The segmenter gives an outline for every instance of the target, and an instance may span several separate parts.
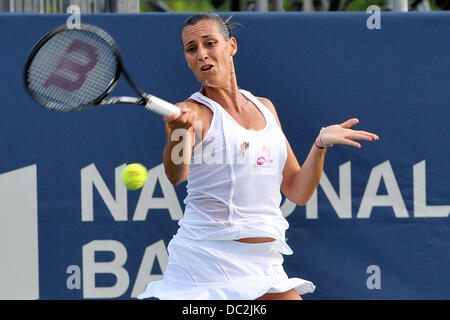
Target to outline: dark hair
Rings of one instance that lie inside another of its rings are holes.
[[[205,20],[211,20],[216,21],[218,27],[218,31],[223,35],[226,40],[228,40],[233,36],[229,21],[230,21],[231,17],[231,16],[227,19],[226,20],[219,15],[215,13],[209,12],[201,12],[203,13],[198,13],[189,17],[185,22],[183,26],[182,31],[186,28],[185,27],[194,25],[200,21]]]

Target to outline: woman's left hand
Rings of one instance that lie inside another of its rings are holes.
[[[329,126],[322,130],[318,137],[316,138],[315,143],[317,146],[324,147],[333,145],[338,144],[343,144],[361,148],[361,144],[353,140],[364,140],[368,141],[379,140],[379,138],[376,134],[365,131],[349,129],[360,121],[356,118],[352,118],[340,124],[333,125]]]

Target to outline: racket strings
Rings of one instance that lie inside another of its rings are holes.
[[[48,107],[64,111],[91,104],[103,94],[111,85],[115,78],[118,66],[117,58],[113,49],[101,36],[87,30],[65,30],[53,36],[38,50],[27,71],[28,88]]]

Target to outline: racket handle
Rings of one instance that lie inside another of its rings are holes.
[[[178,113],[178,115],[181,111],[180,108],[175,105],[154,96],[147,95],[147,102],[145,106],[146,109],[164,116],[170,115],[174,113]]]

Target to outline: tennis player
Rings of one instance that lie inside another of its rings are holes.
[[[187,64],[202,86],[185,101],[177,104],[182,110],[181,115],[171,115],[164,118],[166,126],[167,142],[163,155],[166,174],[172,184],[176,185],[187,180],[187,193],[184,216],[179,222],[179,229],[168,245],[169,260],[163,280],[149,283],[138,299],[149,298],[184,300],[200,299],[227,300],[279,299],[286,300],[301,300],[301,295],[315,291],[315,285],[310,281],[295,277],[288,277],[283,268],[283,256],[294,253],[284,239],[288,223],[280,211],[281,191],[291,201],[299,205],[305,205],[318,185],[322,173],[327,147],[337,144],[344,144],[360,148],[360,144],[354,140],[378,140],[378,136],[372,133],[350,129],[359,119],[352,119],[322,129],[313,143],[305,162],[300,166],[283,132],[274,106],[268,99],[256,97],[251,93],[238,87],[233,59],[238,47],[228,22],[215,13],[199,13],[188,18],[183,26],[181,38]],[[183,141],[185,148],[180,149],[180,140],[171,138],[175,131],[184,132]],[[181,151],[185,161],[174,161]]]

